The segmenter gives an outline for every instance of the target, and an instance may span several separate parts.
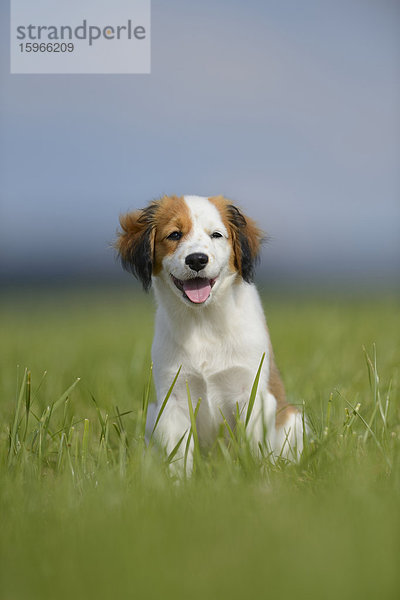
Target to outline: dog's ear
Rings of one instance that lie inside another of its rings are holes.
[[[264,236],[253,220],[245,216],[238,208],[233,205],[227,205],[229,223],[232,234],[233,248],[236,268],[246,282],[252,283],[254,276],[255,265],[258,259],[261,244],[264,240]]]
[[[154,255],[155,225],[155,215],[157,208],[157,203],[152,203],[147,208],[126,214],[120,217],[120,223],[122,230],[118,234],[118,238],[115,245],[121,261],[123,268],[132,273],[136,278],[140,280],[146,292],[151,286],[151,279],[153,267]]]

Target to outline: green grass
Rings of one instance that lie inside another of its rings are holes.
[[[167,459],[145,445],[143,424],[148,402],[155,400],[150,380],[150,352],[153,322],[153,305],[149,298],[129,290],[93,290],[9,294],[1,301],[0,444],[0,600],[127,597],[132,598],[342,598],[399,598],[400,511],[399,306],[395,297],[345,300],[296,298],[296,294],[270,298],[266,303],[273,344],[291,401],[305,407],[312,430],[301,464],[270,464],[266,458],[254,459],[249,452],[242,424],[227,444],[220,439],[211,456],[196,455],[196,475],[177,485],[167,467]]]

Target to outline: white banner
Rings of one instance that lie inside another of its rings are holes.
[[[143,74],[150,73],[150,0],[111,0],[100,2],[96,0],[41,0],[37,3],[30,0],[11,0],[11,29],[10,33],[11,53],[11,73],[32,74],[91,74]]]

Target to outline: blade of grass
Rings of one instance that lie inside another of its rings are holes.
[[[96,400],[93,394],[91,392],[90,394],[91,398],[95,405],[97,415],[100,425],[101,430],[100,435],[100,442],[105,436],[105,422],[102,416],[100,409]]]
[[[64,402],[79,382],[81,378],[77,378],[73,384],[54,402],[53,407],[53,411],[59,408]]]
[[[87,459],[88,455],[89,435],[89,420],[85,418],[84,423],[84,429],[82,443],[82,470],[84,474],[87,474]]]
[[[167,464],[170,464],[177,453],[179,448],[183,441],[187,433],[187,429],[172,450],[168,456],[166,460]]]
[[[372,429],[371,429],[369,425],[359,412],[355,410],[356,408],[357,407],[353,407],[351,403],[345,398],[344,399],[345,401],[352,410],[355,415],[360,419],[369,432],[373,438],[377,446],[381,452],[389,468],[393,468],[391,463],[387,457],[382,446],[376,436]]]
[[[257,392],[261,371],[262,367],[265,357],[265,353],[263,353],[257,373],[253,383],[249,400],[246,416],[245,423],[245,427],[247,427],[252,413]]]
[[[25,427],[23,437],[23,442],[27,441],[26,440],[27,433],[28,427],[29,416],[31,401],[31,373],[29,370],[27,373],[26,385],[25,404]]]
[[[324,431],[324,435],[325,437],[328,435],[329,431],[331,416],[332,405],[333,399],[333,394],[331,391],[328,402],[326,418]]]
[[[185,450],[184,465],[184,473],[186,477],[187,471],[187,460],[189,451],[189,447],[192,436],[193,438],[193,472],[195,472],[200,463],[200,449],[196,421],[197,414],[198,414],[201,402],[201,398],[199,398],[194,412],[188,383],[186,380],[186,386],[190,419],[191,425]]]
[[[152,379],[153,363],[151,363],[150,368],[150,372],[145,392],[143,399],[142,408],[141,420],[140,427],[140,436],[144,441],[146,430],[147,416]]]
[[[167,403],[170,397],[181,370],[182,366],[180,366],[168,391],[165,397],[163,402],[156,419],[151,435],[150,439],[152,438],[159,421],[163,413]]]
[[[10,433],[10,439],[8,459],[8,465],[10,466],[14,456],[17,454],[17,448],[18,444],[17,439],[18,435],[19,419],[21,409],[25,393],[25,389],[27,378],[27,374],[28,372],[26,368],[24,374],[22,381],[14,413],[14,417]]]
[[[219,407],[219,411],[222,417],[224,425],[226,428],[230,437],[233,442],[236,442],[236,439],[231,427],[230,426],[221,409]]]
[[[57,466],[57,470],[59,473],[61,468],[63,456],[63,451],[66,437],[64,432],[62,432],[60,440],[58,455]]]
[[[186,380],[186,386],[188,402],[189,413],[193,438],[194,442],[195,452],[198,453],[200,452],[199,447],[199,442],[197,429],[195,416],[195,412],[197,413],[201,402],[201,398],[199,398],[194,412],[193,410],[193,406],[190,393],[188,382]]]

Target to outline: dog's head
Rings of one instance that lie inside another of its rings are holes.
[[[261,244],[262,234],[253,221],[245,216],[225,198],[221,196],[207,198],[195,196],[165,196],[144,209],[126,214],[120,218],[122,230],[119,234],[116,246],[124,268],[134,274],[142,283],[145,290],[150,289],[152,277],[158,277],[187,304],[198,305],[208,304],[229,275],[241,277],[245,282],[251,282],[254,274],[254,267]]]

